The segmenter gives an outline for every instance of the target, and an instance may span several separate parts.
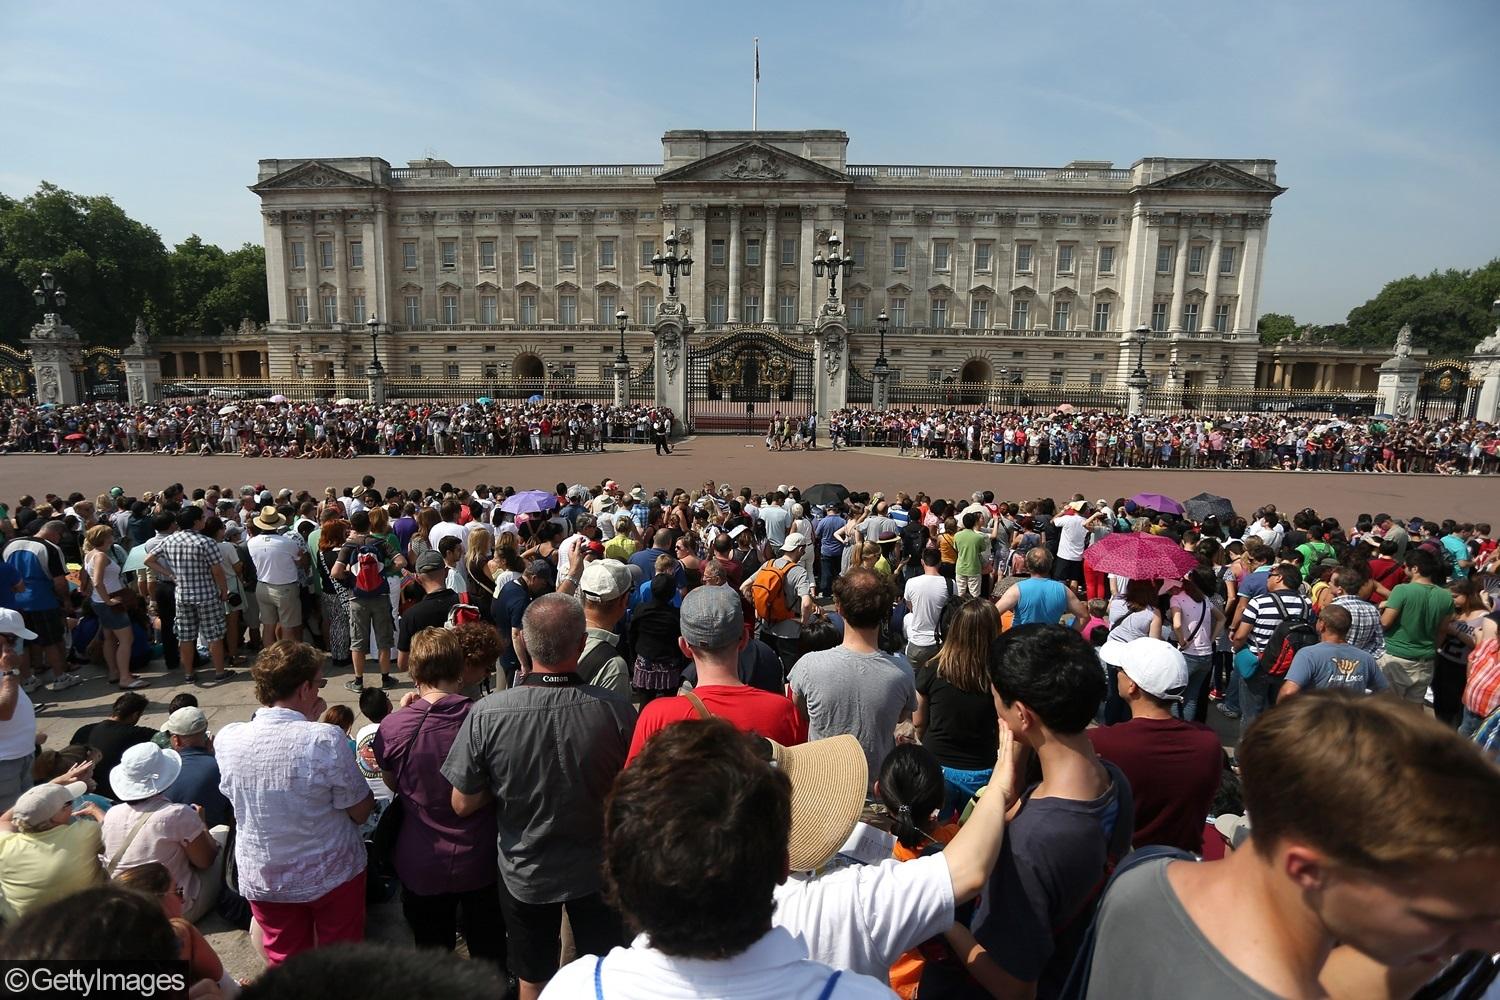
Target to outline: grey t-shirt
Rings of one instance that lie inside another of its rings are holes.
[[[791,522],[791,514],[787,507],[767,504],[760,508],[759,516],[766,529],[767,538],[778,551],[786,539]]]
[[[1298,650],[1293,657],[1286,679],[1304,690],[1334,688],[1355,693],[1380,692],[1387,689],[1388,684],[1373,655],[1351,644],[1321,642]]]
[[[797,661],[788,677],[791,688],[806,700],[809,718],[809,741],[847,733],[856,736],[866,754],[871,782],[878,776],[880,767],[895,744],[894,730],[903,713],[916,710],[915,673],[905,657],[882,652],[854,653],[841,646],[828,650],[807,654]]]
[[[1273,1000],[1278,995],[1267,991],[1231,964],[1201,933],[1171,887],[1167,877],[1168,860],[1147,862],[1119,877],[1102,902],[1097,915],[1097,935],[1088,998],[1202,996],[1225,1000]],[[1163,960],[1162,945],[1170,940],[1170,960]]]

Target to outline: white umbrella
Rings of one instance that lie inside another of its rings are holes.
[[[137,545],[131,549],[122,568],[123,572],[137,571],[145,568],[145,563],[148,553],[143,545]]]
[[[218,415],[226,415],[238,412],[238,405],[232,404],[227,404],[218,410]]]
[[[287,402],[287,397],[282,394],[276,394],[269,397],[269,402],[278,404]]]
[[[358,401],[351,398],[346,397],[335,400],[335,405],[343,406],[356,405]]]

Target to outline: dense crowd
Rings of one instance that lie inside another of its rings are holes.
[[[851,407],[832,413],[828,426],[836,447],[859,446],[893,447],[925,457],[994,462],[1102,467],[1238,469],[1482,474],[1500,473],[1500,427],[1481,422],[1452,419],[1406,420],[1384,416],[1340,418],[1272,413],[1167,414],[1130,417],[1115,411],[1064,408],[1044,414],[988,409],[917,409],[879,411]]]
[[[1481,997],[1494,988],[1500,942],[1500,553],[1487,525],[1376,513],[1345,522],[1316,513],[1181,504],[1153,494],[1110,500],[861,494],[831,484],[760,491],[712,481],[674,491],[608,480],[532,491],[478,484],[402,492],[370,477],[320,496],[257,484],[21,498],[0,517],[0,959],[187,961],[197,996],[795,997]],[[82,724],[63,747],[38,740],[39,700],[84,684],[118,686],[109,717]],[[245,928],[267,966],[243,983],[231,974],[197,925],[208,918]],[[363,945],[368,907],[398,895],[415,949]],[[260,707],[247,719],[202,710],[197,686],[249,684]],[[1205,719],[1238,719],[1232,753]]]
[[[553,400],[499,401],[485,397],[465,404],[401,401],[378,405],[356,400],[292,401],[279,397],[266,400],[167,401],[141,406],[104,402],[63,406],[12,401],[0,403],[0,451],[99,454],[137,452],[189,455],[229,454],[244,457],[314,458],[352,458],[362,455],[445,455],[484,456],[603,451],[607,443],[654,443],[659,453],[669,451],[674,417],[670,409],[638,404],[623,408],[607,404]]]

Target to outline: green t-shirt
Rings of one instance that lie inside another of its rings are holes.
[[[1435,656],[1435,640],[1438,627],[1442,620],[1454,611],[1452,595],[1447,589],[1433,584],[1404,583],[1397,585],[1391,592],[1384,606],[1401,610],[1395,628],[1386,635],[1386,650],[1392,655],[1406,659],[1418,660],[1431,659]]]
[[[955,573],[959,576],[977,576],[981,574],[983,563],[983,554],[988,547],[989,540],[987,536],[971,529],[962,529],[954,535],[954,544],[957,556]]]

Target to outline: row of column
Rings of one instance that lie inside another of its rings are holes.
[[[163,350],[161,356],[173,356],[175,372],[179,377],[186,376],[184,361],[189,357],[196,357],[197,365],[196,377],[209,377],[209,359],[217,354],[221,359],[219,378],[238,378],[242,376],[240,361],[240,351],[211,351]],[[258,355],[260,375],[246,377],[269,378],[269,352],[265,350],[254,351]]]
[[[1365,364],[1358,362],[1322,362],[1273,359],[1265,364],[1265,378],[1259,379],[1260,387],[1284,390],[1295,389],[1295,373],[1299,365],[1311,366],[1313,370],[1312,386],[1305,387],[1308,391],[1325,392],[1346,389],[1374,388],[1373,384],[1365,386],[1361,377],[1361,369]],[[1338,370],[1343,365],[1352,365],[1353,371],[1348,385],[1339,385]]]
[[[663,238],[682,228],[691,233],[690,250],[694,259],[693,273],[680,292],[693,322],[700,325],[707,322],[711,251],[708,225],[710,211],[724,207],[728,220],[727,286],[726,319],[731,324],[743,321],[745,205],[696,203],[688,205],[666,205],[663,212]],[[780,237],[778,219],[783,207],[780,203],[765,203],[762,207],[764,225],[761,250],[762,281],[761,322],[775,320],[779,307],[779,277],[781,269]],[[810,272],[821,206],[814,204],[800,205],[801,226],[794,273],[798,297],[798,322],[810,324],[814,320],[816,307],[815,282]],[[837,215],[842,206],[828,206],[830,213]],[[684,207],[691,215],[690,221],[682,218]]]

